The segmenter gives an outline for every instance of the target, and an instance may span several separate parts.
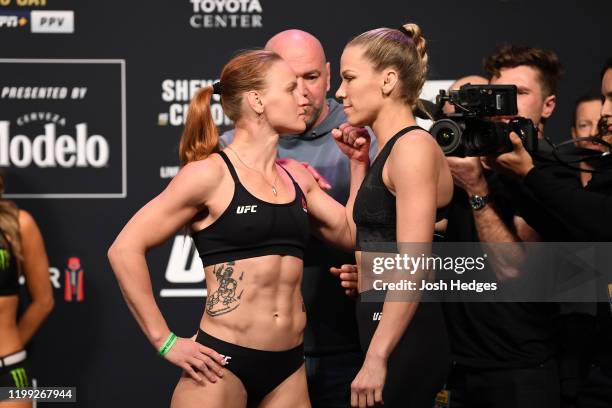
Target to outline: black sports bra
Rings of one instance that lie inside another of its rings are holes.
[[[19,289],[18,278],[18,272],[17,261],[9,243],[2,232],[0,230],[0,296],[9,296],[17,294]]]
[[[399,138],[413,130],[422,129],[418,126],[411,126],[401,130],[388,141],[374,161],[361,185],[356,197],[353,210],[353,216],[356,227],[356,250],[368,250],[367,243],[374,244],[393,243],[397,242],[396,231],[396,198],[384,184],[382,176],[383,168],[392,148]],[[436,222],[444,218],[451,204],[437,209],[436,216]],[[433,239],[437,241],[441,237],[435,234]],[[374,246],[378,249],[370,248],[372,250],[378,250],[381,246]]]
[[[235,183],[234,193],[230,204],[220,217],[209,226],[192,234],[198,252],[205,266],[231,261],[267,255],[290,255],[303,259],[303,254],[310,235],[309,224],[306,199],[302,191],[289,172],[283,168],[293,182],[295,193],[295,199],[288,203],[275,204],[264,201],[251,194],[242,184],[230,160],[224,152],[220,150],[219,154],[226,164]]]

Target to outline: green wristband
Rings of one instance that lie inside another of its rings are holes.
[[[161,347],[159,351],[159,355],[163,357],[164,356],[166,355],[177,340],[179,338],[172,332],[171,331],[169,335]]]

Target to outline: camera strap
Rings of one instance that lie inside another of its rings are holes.
[[[553,143],[549,138],[545,137],[546,142],[552,147],[551,152],[555,160],[552,160],[542,155],[536,154],[540,161],[557,162],[573,170],[590,173],[599,173],[603,170],[612,169],[612,155],[608,153],[602,153],[598,151],[576,147],[575,143],[579,141],[591,141],[605,146],[612,150],[612,145],[598,137],[580,137],[562,142],[557,144]],[[567,146],[572,145],[573,149],[569,151],[570,154],[582,156],[576,159],[561,158],[560,147]],[[596,169],[585,169],[573,164],[578,164],[584,162],[595,165]]]

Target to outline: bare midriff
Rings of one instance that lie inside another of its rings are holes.
[[[207,294],[205,311],[199,326],[207,333],[222,340],[241,346],[260,350],[281,351],[293,348],[301,344],[303,340],[303,333],[306,322],[306,315],[300,289],[303,270],[303,260],[292,256],[269,255],[213,265],[205,267]]]
[[[0,357],[8,355],[23,349],[23,345],[19,335],[16,317],[18,302],[18,298],[15,294],[10,296],[0,296]]]

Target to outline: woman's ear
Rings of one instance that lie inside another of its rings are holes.
[[[398,85],[399,79],[398,74],[396,70],[392,68],[388,68],[383,71],[382,75],[383,83],[381,88],[383,96],[389,96]]]
[[[264,110],[264,104],[262,100],[261,95],[256,91],[249,91],[246,93],[247,101],[252,110],[258,115],[259,115],[263,114]]]

